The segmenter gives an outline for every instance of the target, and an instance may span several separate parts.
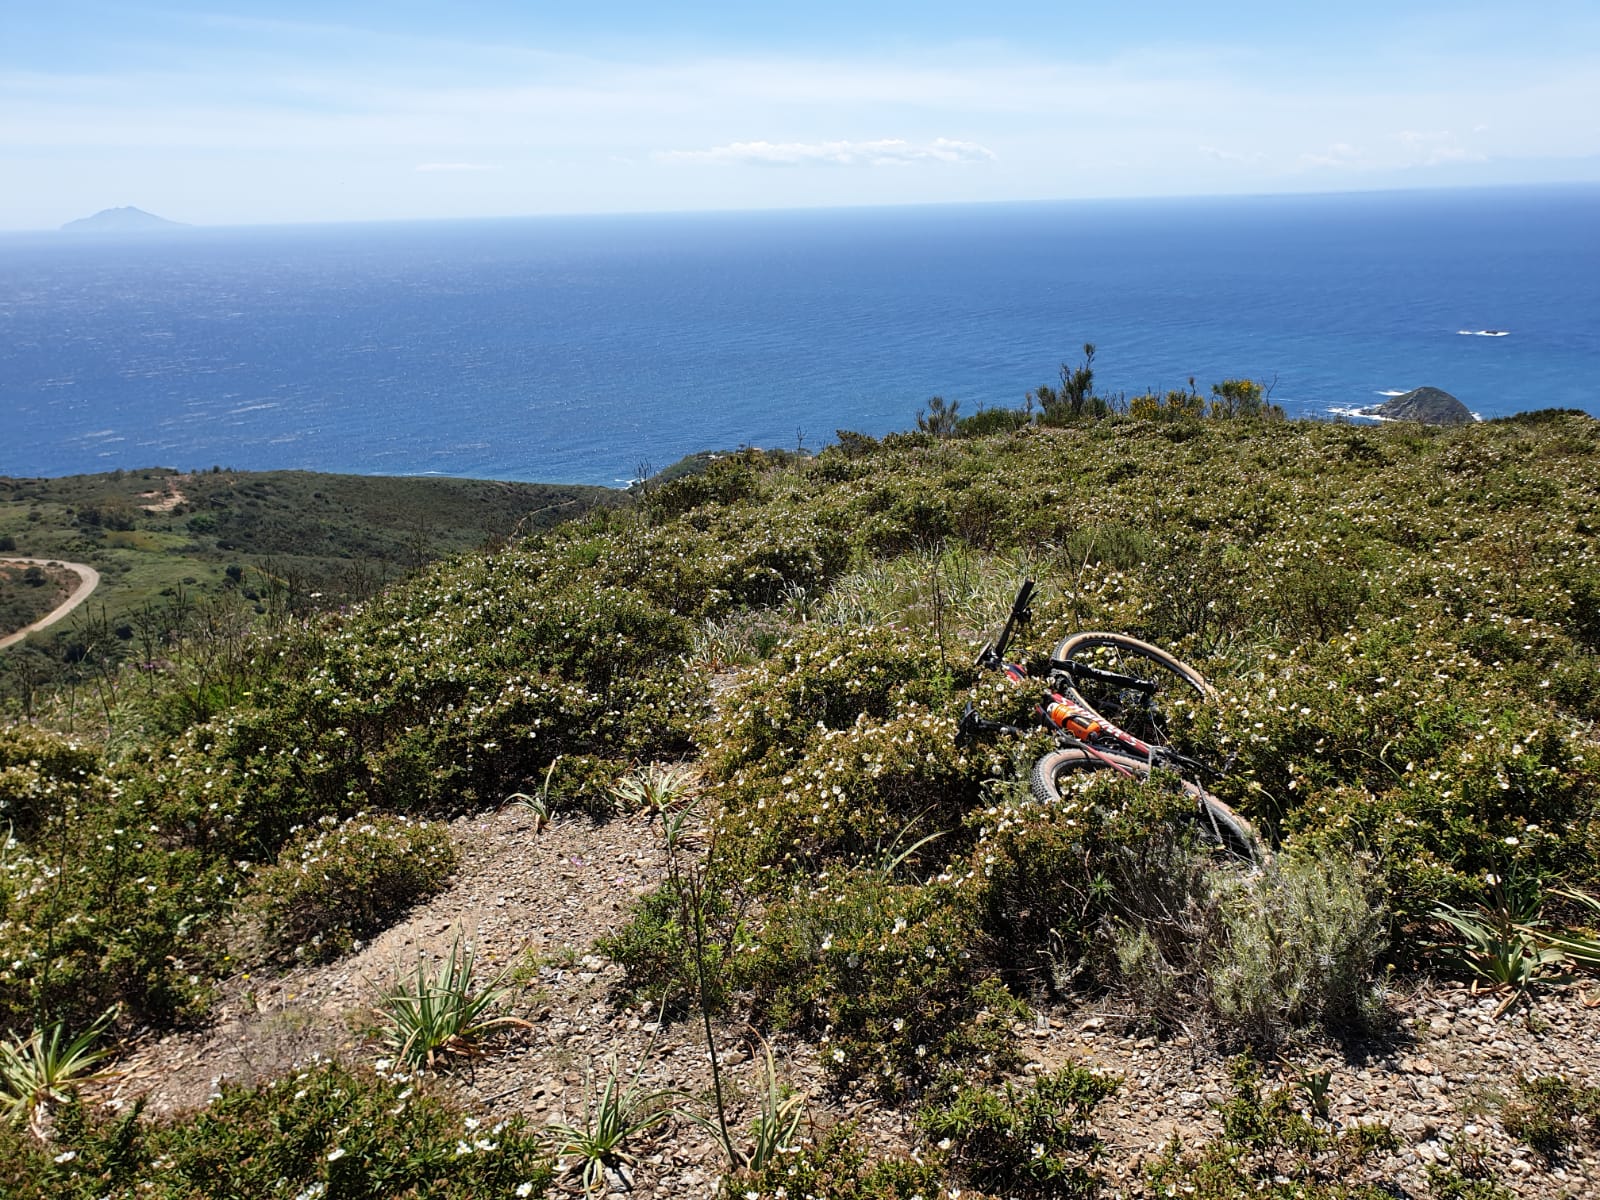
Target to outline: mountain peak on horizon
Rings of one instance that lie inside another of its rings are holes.
[[[102,210],[92,216],[71,221],[61,226],[63,232],[141,232],[185,228],[185,224],[160,217],[132,206],[125,206]]]

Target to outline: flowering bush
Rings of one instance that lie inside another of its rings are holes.
[[[1186,941],[1191,931],[1163,924],[1165,915],[1185,912],[1195,888],[1193,803],[1179,788],[1141,784],[1105,771],[1083,772],[1076,788],[1060,805],[1041,806],[1019,788],[1001,791],[995,802],[971,814],[977,840],[955,880],[981,919],[991,958],[1019,987],[1040,986],[1054,990],[1069,983],[1112,982],[1117,974],[1109,931],[1114,919],[1137,924],[1164,945]]]
[[[396,816],[359,814],[342,822],[325,816],[315,826],[299,831],[284,845],[275,864],[256,873],[243,906],[261,919],[263,934],[276,951],[304,960],[321,961],[348,952],[357,941],[380,931],[412,905],[438,892],[457,865],[457,856],[444,826]]]
[[[1107,420],[979,437],[857,439],[818,462],[741,460],[648,506],[596,514],[569,527],[434,568],[349,613],[285,630],[260,643],[247,698],[203,723],[105,759],[25,730],[0,736],[0,804],[15,828],[0,871],[0,1016],[91,1019],[116,997],[141,1021],[192,1012],[227,961],[216,932],[251,864],[274,863],[294,828],[367,810],[437,817],[539,790],[553,760],[552,793],[590,796],[610,765],[702,755],[730,881],[767,901],[766,925],[744,931],[741,956],[766,965],[746,986],[775,1005],[785,961],[829,1009],[900,1015],[886,976],[852,999],[853,981],[823,973],[797,929],[809,897],[880,865],[922,838],[918,877],[945,875],[967,909],[928,943],[968,952],[970,972],[929,986],[952,1021],[975,1009],[963,997],[998,973],[1020,990],[1046,974],[1070,984],[1082,961],[1102,980],[1160,960],[1184,974],[1157,921],[1105,928],[1105,888],[1135,896],[1134,878],[1212,921],[1203,863],[1172,837],[1137,843],[1131,865],[1108,851],[1099,874],[1072,865],[1075,811],[1038,826],[1039,865],[1019,865],[997,820],[960,821],[961,814],[996,804],[984,781],[1014,774],[1006,748],[955,751],[949,724],[970,694],[992,715],[1025,716],[1035,697],[977,688],[966,662],[1003,605],[1023,571],[1040,581],[1034,626],[1017,645],[1037,661],[1069,629],[1109,628],[1156,640],[1202,669],[1221,692],[1218,728],[1196,731],[1202,758],[1232,768],[1213,788],[1282,845],[1329,862],[1331,850],[1368,854],[1402,962],[1435,902],[1469,905],[1505,872],[1592,887],[1600,877],[1600,660],[1596,657],[1600,556],[1593,488],[1600,424],[1577,414],[1547,415],[1446,430],[1301,422]],[[761,630],[756,658],[708,717],[709,672],[745,655],[696,655],[696,634],[711,620]]]
[[[104,1122],[80,1103],[59,1112],[53,1141],[45,1144],[0,1125],[0,1192],[17,1200],[92,1200],[109,1195],[185,1200],[198,1195],[317,1197],[426,1195],[444,1200],[544,1197],[553,1178],[539,1136],[519,1118],[492,1124],[466,1114],[421,1086],[326,1062],[251,1089],[224,1083],[220,1096],[202,1111],[156,1122],[141,1119],[138,1110]]]
[[[867,1140],[852,1123],[844,1122],[817,1133],[789,1151],[774,1156],[762,1167],[736,1171],[725,1178],[722,1195],[732,1200],[926,1200],[955,1194],[942,1189],[944,1155],[940,1152],[874,1159]]]
[[[881,859],[928,834],[951,835],[949,845],[959,840],[964,814],[978,799],[981,786],[996,766],[988,754],[967,752],[955,745],[956,722],[903,700],[889,718],[877,721],[864,714],[846,729],[817,728],[805,741],[803,753],[787,766],[776,755],[756,767],[737,771],[716,793],[725,808],[721,825],[733,854],[759,875],[778,877],[835,863]]]
[[[36,831],[41,820],[66,795],[100,772],[99,755],[93,748],[30,726],[0,727],[0,824],[13,836],[27,837]]]
[[[977,1087],[962,1087],[950,1099],[923,1107],[916,1120],[926,1136],[949,1148],[950,1163],[974,1183],[990,1193],[1010,1196],[1087,1197],[1097,1194],[1101,1180],[1092,1168],[1102,1149],[1101,1140],[1084,1128],[1095,1107],[1118,1089],[1118,1080],[1070,1062],[1057,1071],[1037,1076],[1026,1089],[1009,1084],[1000,1092]]]
[[[0,1020],[0,1029],[59,1022],[83,1029],[116,1002],[134,1019],[165,1021],[196,1013],[208,997],[212,971],[222,951],[190,933],[227,909],[235,882],[232,867],[214,873],[204,855],[180,845],[165,815],[106,771],[99,759],[78,746],[27,730],[8,730],[0,738],[0,755],[11,755],[2,784],[31,808],[32,820],[0,832]]]
[[[970,907],[948,885],[891,884],[879,872],[854,872],[827,879],[808,894],[770,906],[758,940],[734,959],[735,978],[752,993],[756,1010],[778,1025],[820,1034],[824,1066],[837,1080],[861,1079],[892,1095],[911,1081],[928,1081],[952,1066],[972,1066],[991,1076],[1014,1064],[1008,1025],[1027,1008],[1008,994],[975,952],[976,926]]]
[[[717,718],[703,735],[715,777],[726,778],[739,768],[773,756],[776,765],[792,760],[808,745],[815,731],[842,731],[857,726],[863,717],[882,720],[910,703],[932,708],[949,701],[957,683],[941,663],[937,647],[907,630],[891,627],[856,627],[802,628],[769,659],[750,670],[737,689],[725,697]]]

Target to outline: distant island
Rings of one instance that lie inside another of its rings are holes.
[[[102,210],[92,216],[68,222],[61,227],[62,231],[73,233],[137,233],[188,228],[184,223],[172,221],[130,206]]]
[[[1458,425],[1469,424],[1476,420],[1474,414],[1454,396],[1438,388],[1423,386],[1394,397],[1382,404],[1361,410],[1361,415],[1380,419],[1412,421],[1435,425]]]

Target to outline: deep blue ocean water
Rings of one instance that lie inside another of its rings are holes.
[[[695,215],[588,217],[186,231],[130,241],[43,234],[0,236],[0,475],[54,475],[142,466],[271,468],[610,483],[700,449],[748,445],[820,448],[839,427],[872,434],[907,428],[930,395],[959,400],[962,412],[1014,404],[1094,341],[1098,391],[1134,393],[1239,377],[1261,379],[1292,415],[1322,416],[1425,383],[1451,392],[1484,418],[1553,405],[1600,411],[1600,187]]]

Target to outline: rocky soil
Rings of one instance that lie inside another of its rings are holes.
[[[515,969],[514,1011],[532,1026],[508,1034],[489,1056],[443,1077],[469,1105],[496,1116],[521,1111],[537,1122],[580,1118],[591,1086],[612,1061],[650,1086],[671,1086],[704,1099],[712,1087],[702,1029],[693,1022],[658,1027],[653,1010],[616,1002],[618,970],[589,950],[596,936],[621,926],[631,902],[661,879],[665,861],[659,825],[639,814],[600,825],[570,819],[539,829],[530,810],[516,806],[453,824],[463,863],[449,888],[357,952],[328,966],[232,979],[211,1027],[137,1045],[100,1097],[117,1106],[143,1094],[152,1116],[204,1105],[221,1080],[259,1081],[319,1054],[381,1059],[381,1050],[365,1037],[376,991],[398,974],[444,954],[463,935],[477,947],[481,965]],[[1520,1197],[1600,1197],[1600,1155],[1580,1149],[1554,1164],[1506,1135],[1498,1117],[1520,1074],[1565,1074],[1578,1083],[1600,1084],[1600,995],[1593,986],[1545,993],[1531,1011],[1494,1020],[1497,998],[1431,985],[1392,999],[1396,1029],[1386,1038],[1357,1044],[1300,1046],[1282,1071],[1331,1069],[1332,1118],[1339,1123],[1386,1121],[1401,1138],[1401,1150],[1374,1164],[1372,1176],[1398,1195],[1428,1196],[1427,1164],[1473,1156]],[[1123,1086],[1095,1113],[1113,1196],[1174,1133],[1193,1146],[1221,1131],[1215,1108],[1227,1095],[1226,1058],[1204,1034],[1165,1040],[1134,1036],[1115,1008],[1048,1008],[1017,1030],[1032,1072],[1076,1059],[1119,1075]],[[715,1189],[722,1162],[710,1135],[681,1121],[639,1147],[639,1169],[613,1184],[642,1197],[709,1196]],[[807,1116],[819,1124],[850,1116],[887,1151],[912,1145],[909,1117],[864,1096],[830,1094],[813,1045],[787,1041],[774,1046],[780,1074],[807,1097]],[[728,1025],[717,1030],[737,1125],[747,1123],[761,1078],[762,1049],[750,1030]]]

